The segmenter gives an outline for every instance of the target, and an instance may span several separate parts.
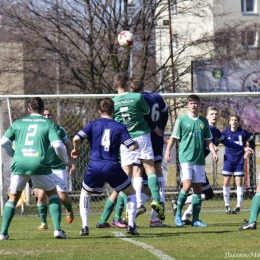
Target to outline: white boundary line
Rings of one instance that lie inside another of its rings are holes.
[[[152,246],[146,244],[142,242],[131,239],[126,237],[123,233],[119,232],[112,232],[116,235],[115,236],[123,240],[124,241],[126,241],[141,247],[148,251],[157,257],[162,260],[175,260],[175,258],[173,258],[167,255],[160,250],[157,249]]]

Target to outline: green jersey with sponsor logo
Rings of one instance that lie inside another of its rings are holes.
[[[119,122],[125,124],[132,138],[140,136],[152,132],[143,116],[145,114],[149,114],[150,109],[143,97],[140,93],[133,93],[125,92],[127,93],[117,95],[112,99],[115,103],[115,110],[114,119]]]
[[[173,131],[171,136],[179,140],[179,148],[178,155],[180,163],[188,163],[198,165],[205,165],[204,146],[204,141],[212,139],[210,128],[208,122],[206,118],[200,116],[196,118],[192,118],[187,114],[177,118]]]
[[[51,169],[57,169],[61,170],[66,169],[66,165],[62,162],[55,152],[54,148],[50,145],[48,151],[47,155],[49,163],[50,163],[51,167]],[[69,138],[64,128],[63,127],[58,125],[57,128],[58,134],[63,143],[65,143],[69,141]]]
[[[15,142],[15,151],[11,166],[12,174],[40,175],[45,175],[51,173],[51,167],[48,160],[47,155],[48,150],[51,143],[60,139],[57,132],[56,126],[54,122],[38,114],[32,114],[32,115],[19,119],[12,124],[5,133],[4,136],[10,140]]]

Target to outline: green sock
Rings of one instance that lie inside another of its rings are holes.
[[[47,205],[37,204],[38,213],[42,223],[47,224]]]
[[[4,209],[2,223],[1,233],[5,235],[8,235],[8,229],[15,213],[16,208],[16,204],[13,202],[7,201],[5,204]]]
[[[259,214],[260,208],[260,193],[256,193],[254,197],[253,198],[251,207],[250,212],[250,218],[248,222],[249,223],[251,223],[256,222]]]
[[[150,190],[152,195],[152,199],[158,203],[159,203],[160,196],[159,193],[159,185],[157,177],[155,173],[150,173],[148,176],[148,186]]]
[[[106,202],[102,215],[99,221],[100,224],[105,224],[110,216],[115,206],[115,202],[113,202],[109,197],[108,200]]]
[[[64,204],[65,208],[66,208],[67,212],[72,212],[72,207],[71,198],[70,201],[68,204]]]
[[[125,204],[124,195],[127,196],[124,193],[120,192],[117,198],[117,201],[116,206],[114,219],[117,220],[121,219]]]
[[[62,209],[61,202],[58,195],[53,195],[49,197],[49,203],[50,213],[52,218],[54,229],[62,230],[61,229],[60,225],[61,219]]]
[[[179,194],[177,204],[177,208],[176,215],[181,215],[182,209],[186,201],[188,194],[189,193],[185,193],[182,189]]]
[[[192,221],[198,221],[199,219],[199,215],[200,213],[202,200],[201,199],[201,194],[193,194],[192,199],[192,203],[191,201],[193,213],[193,217]]]

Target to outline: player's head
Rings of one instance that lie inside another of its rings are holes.
[[[114,101],[112,99],[108,98],[104,98],[104,99],[99,100],[97,106],[98,110],[101,115],[104,115],[113,116],[114,112]]]
[[[41,114],[43,113],[44,107],[44,101],[39,97],[34,97],[30,99],[28,106],[28,112],[31,113],[35,112]]]
[[[45,107],[43,114],[44,117],[46,118],[50,118],[51,116],[50,110],[46,108]]]
[[[117,73],[114,77],[114,84],[115,88],[118,88],[116,89],[120,88],[124,89],[128,88],[127,81],[128,83],[129,79],[126,73],[120,72],[122,73]]]
[[[207,108],[206,117],[210,125],[214,125],[218,122],[217,121],[219,115],[219,111],[217,107],[215,106],[210,106]]]
[[[235,130],[238,126],[240,121],[240,117],[239,116],[235,114],[231,114],[229,117],[229,123],[231,127],[231,128],[235,128]]]
[[[144,90],[144,85],[143,81],[139,78],[135,77],[132,77],[129,82],[129,86],[132,92],[137,93],[143,92]]]
[[[198,114],[199,110],[200,103],[200,99],[197,95],[193,94],[191,95],[189,95],[187,99],[187,104],[189,111],[195,114]]]

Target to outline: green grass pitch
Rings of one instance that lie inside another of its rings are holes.
[[[89,220],[90,232],[89,236],[81,237],[78,234],[81,227],[81,221],[80,216],[76,216],[74,222],[71,224],[66,223],[65,217],[62,218],[62,227],[66,232],[69,239],[65,240],[58,240],[53,237],[53,227],[50,217],[48,217],[49,230],[44,231],[36,231],[40,221],[38,217],[15,217],[9,231],[10,239],[6,241],[0,241],[0,260],[25,259],[48,259],[52,260],[57,259],[71,259],[75,260],[80,259],[96,260],[110,259],[116,260],[139,259],[143,260],[147,259],[151,260],[156,259],[196,260],[239,259],[250,256],[256,256],[260,257],[259,240],[260,230],[238,231],[238,228],[243,224],[243,220],[249,217],[249,211],[245,210],[236,215],[228,215],[223,211],[208,212],[204,211],[201,212],[201,219],[210,226],[203,228],[193,228],[187,225],[180,229],[174,226],[172,213],[167,212],[165,223],[171,226],[168,228],[149,228],[149,219],[150,215],[147,213],[138,217],[136,223],[141,236],[133,236],[127,235],[124,229],[113,228],[109,229],[96,229],[95,225],[100,215],[90,215]],[[135,244],[123,239],[117,238],[114,232],[120,232],[133,241],[138,243]],[[151,247],[154,249],[159,249],[164,255],[153,253]],[[143,243],[148,246],[145,248],[138,246]],[[2,220],[0,217],[0,224]]]

